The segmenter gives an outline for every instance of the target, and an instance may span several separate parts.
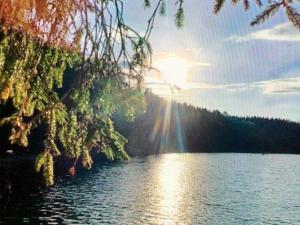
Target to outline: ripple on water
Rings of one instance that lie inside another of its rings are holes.
[[[8,205],[6,210],[0,213],[0,224],[125,224],[247,224],[300,224],[300,156],[294,155],[223,154],[170,154],[136,159],[124,164],[115,164],[99,166],[86,173],[60,180],[54,187],[40,193],[32,195],[25,201],[19,200],[16,204]]]

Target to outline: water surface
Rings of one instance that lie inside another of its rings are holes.
[[[300,156],[296,155],[227,154],[167,154],[134,159],[127,163],[115,163],[96,166],[91,170],[75,177],[68,177],[61,180],[52,188],[30,196],[24,200],[7,207],[0,217],[0,223],[5,224],[121,224],[212,224],[300,224]]]

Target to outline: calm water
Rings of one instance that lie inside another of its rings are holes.
[[[134,159],[127,163],[118,163],[99,166],[88,172],[73,178],[68,177],[58,182],[55,187],[37,194],[29,196],[26,200],[8,208],[0,218],[0,224],[20,224],[24,223],[33,224],[155,224],[210,224],[214,225],[223,224],[300,224],[300,156],[294,155],[227,154],[169,154],[138,159]]]

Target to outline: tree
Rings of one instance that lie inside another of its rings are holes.
[[[160,0],[153,6],[153,13],[148,21],[148,26],[145,33],[141,35],[124,22],[123,13],[124,0],[47,0],[43,1],[35,0],[9,0],[0,2],[0,104],[4,105],[11,102],[15,112],[1,119],[1,124],[7,124],[11,127],[10,142],[24,146],[28,146],[28,136],[33,128],[43,125],[47,126],[44,143],[45,147],[36,158],[36,171],[42,170],[47,186],[54,184],[53,166],[54,158],[61,154],[74,160],[74,166],[69,169],[70,173],[74,173],[76,162],[81,161],[84,167],[90,168],[92,164],[90,153],[93,150],[104,153],[109,159],[127,159],[128,155],[124,150],[126,139],[114,129],[112,114],[117,111],[121,111],[131,121],[137,113],[144,111],[145,105],[141,89],[143,78],[143,71],[151,66],[151,56],[152,50],[148,40],[157,14],[164,14],[166,4],[164,0]],[[183,0],[179,0],[175,21],[179,27],[183,25]],[[72,70],[72,78],[70,83],[64,82],[66,70]],[[145,7],[151,8],[151,0],[143,0]]]
[[[111,115],[117,111],[121,111],[131,121],[137,113],[144,111],[145,105],[141,91],[144,70],[151,67],[151,56],[152,50],[148,39],[153,28],[156,14],[165,14],[166,0],[158,0],[153,6],[151,0],[142,0],[145,8],[152,8],[153,12],[148,21],[148,26],[142,35],[133,29],[124,21],[123,0],[18,0],[0,1],[0,105],[12,103],[15,112],[1,119],[1,124],[7,124],[11,127],[10,142],[24,146],[28,145],[28,136],[33,128],[43,125],[48,126],[45,135],[45,147],[37,157],[36,164],[36,171],[43,170],[44,177],[47,185],[53,185],[53,158],[61,154],[74,160],[74,167],[69,171],[75,171],[75,166],[80,160],[85,167],[90,168],[93,163],[89,152],[96,150],[103,153],[110,159],[118,158],[125,159],[129,157],[124,150],[126,139],[115,130]],[[269,5],[250,25],[255,25],[264,21],[282,7],[285,8],[288,18],[296,27],[300,28],[300,16],[293,6],[294,0],[282,0],[278,2],[268,1]],[[183,8],[183,0],[176,0],[178,10],[175,15],[175,22],[178,27],[183,26],[184,13]],[[214,11],[218,14],[226,0],[216,0]],[[68,83],[64,82],[67,69],[72,71],[72,80]],[[244,0],[244,9],[249,9],[249,0]],[[257,6],[263,6],[262,0],[255,0]],[[232,4],[237,4],[239,0],[232,0]]]
[[[251,153],[287,153],[300,154],[300,123],[281,119],[254,117],[239,117],[221,113],[218,110],[210,111],[204,108],[200,108],[184,103],[169,102],[155,95],[148,91],[145,95],[147,106],[147,113],[137,116],[134,122],[128,122],[121,118],[116,118],[116,125],[121,132],[128,138],[128,153],[134,156],[156,154],[168,152],[179,152],[184,148],[184,152],[228,152]],[[167,113],[167,117],[161,116]],[[178,131],[182,131],[180,136]],[[183,148],[181,148],[183,142]]]
[[[268,0],[268,6],[266,6],[264,10],[258,15],[256,17],[250,24],[252,26],[260,24],[264,22],[269,18],[274,15],[278,12],[280,8],[284,9],[288,19],[293,25],[299,29],[300,29],[300,14],[299,14],[294,6],[295,4],[299,4],[299,1],[289,0],[284,0],[276,1]],[[222,8],[225,2],[225,0],[215,0],[214,13],[218,14]],[[243,0],[243,5],[245,10],[248,10],[250,6],[250,1],[248,0]],[[262,7],[264,2],[263,0],[253,0],[253,1],[258,7]],[[235,5],[242,1],[236,0],[231,0],[231,4]]]

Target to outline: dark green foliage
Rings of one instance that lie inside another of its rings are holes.
[[[151,6],[150,1],[151,0],[144,0],[144,6],[146,7],[150,7]]]
[[[167,1],[163,0],[159,10],[160,10],[159,13],[160,11],[160,15],[165,15],[166,13],[166,2]]]
[[[147,113],[137,117],[134,123],[128,123],[118,119],[117,128],[129,138],[128,153],[132,155],[145,155],[158,153],[179,151],[179,144],[176,121],[176,109],[178,109],[178,113],[181,124],[184,143],[185,143],[185,152],[239,152],[262,153],[300,153],[300,124],[285,120],[255,117],[240,117],[230,116],[226,113],[222,113],[218,111],[208,111],[207,109],[197,108],[187,104],[180,104],[173,102],[171,106],[171,115],[169,119],[164,116],[168,107],[168,102],[154,95],[148,93],[146,96],[147,102]],[[166,121],[170,121],[166,134],[163,127]]]
[[[184,9],[183,11],[184,0],[176,0],[175,3],[178,7],[177,11],[175,15],[175,25],[179,28],[183,27],[184,23]],[[153,19],[155,14],[157,13],[157,10],[161,16],[166,14],[167,3],[169,3],[168,1],[164,0],[158,0],[156,4],[155,3],[155,7],[153,15],[150,17]],[[144,6],[148,8],[150,8],[151,4],[151,0],[144,0]],[[149,20],[148,23],[150,25],[149,30],[152,30],[154,19],[153,21]]]
[[[114,128],[111,116],[116,111],[122,112],[127,119],[132,121],[135,115],[144,111],[145,106],[141,92],[137,86],[130,87],[119,81],[122,77],[107,76],[111,70],[104,60],[102,66],[95,71],[91,70],[82,71],[81,60],[77,53],[71,53],[66,50],[55,48],[36,41],[16,32],[9,35],[3,35],[0,31],[0,107],[5,108],[8,101],[12,104],[6,106],[14,109],[9,113],[0,118],[1,125],[9,126],[10,132],[9,141],[13,144],[27,147],[30,141],[29,136],[32,129],[41,126],[47,127],[46,132],[42,134],[44,138],[44,147],[36,159],[36,172],[42,171],[47,186],[52,185],[54,181],[54,162],[53,158],[62,155],[76,161],[80,159],[84,167],[90,168],[92,164],[90,153],[93,150],[106,154],[110,159],[129,159],[123,147],[128,142]],[[72,78],[68,84],[64,83],[65,70],[72,67]],[[135,49],[138,54],[145,44],[144,40],[139,43],[140,49]],[[93,61],[89,66],[97,66]],[[112,69],[118,69],[114,64]],[[136,63],[142,64],[142,60]],[[100,76],[96,76],[101,71]]]
[[[184,19],[183,1],[184,0],[178,0],[177,3],[179,6],[178,10],[175,16],[175,22],[176,26],[180,28],[181,27],[183,27]]]
[[[48,33],[41,30],[35,30],[33,25],[28,20],[26,12],[36,12],[35,7],[44,7],[38,12],[47,14],[49,9],[53,7],[61,7],[58,0],[54,6],[51,1],[47,1],[40,5],[20,3],[23,8],[20,18],[9,20],[2,18],[0,28],[0,109],[12,108],[10,113],[0,114],[0,125],[10,132],[8,139],[13,148],[17,145],[26,148],[36,140],[29,138],[32,130],[36,128],[41,131],[39,141],[43,139],[44,146],[40,148],[36,161],[36,171],[42,171],[47,185],[53,185],[53,166],[55,157],[62,155],[74,163],[70,169],[70,174],[74,174],[76,163],[81,162],[84,167],[90,168],[92,164],[91,151],[95,151],[104,154],[110,159],[129,159],[124,149],[127,140],[115,130],[111,115],[117,112],[123,115],[127,120],[132,121],[136,115],[145,111],[145,105],[144,98],[141,92],[144,70],[150,66],[152,49],[148,41],[157,13],[165,14],[166,6],[166,1],[162,0],[155,2],[144,0],[144,7],[153,8],[153,12],[148,21],[146,32],[142,35],[123,22],[123,1],[81,1],[62,12],[61,24],[50,24],[52,31]],[[178,4],[178,9],[175,21],[178,27],[183,26],[183,0],[172,2]],[[35,24],[43,24],[42,17],[35,17]],[[19,29],[19,25],[28,24],[26,31]],[[10,10],[14,7],[12,1],[10,5],[5,4]],[[61,27],[64,32],[60,32],[52,27]],[[60,8],[52,11],[59,13]],[[42,146],[38,142],[35,146]]]
[[[40,149],[36,161],[36,171],[42,171],[47,185],[53,185],[53,171],[54,157],[61,155],[68,158],[74,162],[69,171],[73,176],[77,162],[81,162],[84,167],[90,168],[92,164],[91,151],[96,151],[104,154],[110,159],[129,159],[124,149],[127,140],[114,129],[112,116],[116,111],[132,122],[136,115],[145,111],[145,103],[141,90],[144,70],[150,66],[152,49],[148,41],[157,13],[165,14],[166,6],[166,1],[160,0],[155,2],[153,12],[148,21],[146,32],[142,35],[123,22],[123,1],[92,1],[91,5],[86,1],[82,1],[83,6],[74,5],[66,10],[61,25],[51,24],[51,28],[63,26],[64,33],[56,33],[55,29],[47,34],[40,30],[34,31],[34,27],[27,19],[26,13],[22,14],[22,23],[29,23],[26,32],[19,28],[20,21],[16,19],[5,23],[6,18],[2,18],[0,29],[0,108],[12,108],[11,113],[0,115],[0,124],[6,127],[10,131],[9,140],[11,144],[18,145],[26,148],[33,140],[28,139],[34,127],[43,131],[38,139],[43,139],[44,146]],[[175,21],[178,27],[183,26],[183,0],[177,0],[178,8]],[[24,3],[19,6],[24,6],[23,10],[36,12],[34,3],[28,5]],[[46,14],[53,3],[46,1],[41,6]],[[152,0],[143,0],[144,6],[148,8],[152,7]],[[71,36],[65,40],[59,39],[68,36],[65,32],[72,32]],[[36,17],[36,24],[44,23]],[[58,0],[55,7],[61,7]],[[13,4],[9,4],[9,9],[13,9]],[[58,13],[60,9],[52,10]],[[54,41],[48,41],[55,36]],[[71,27],[67,26],[69,22]]]

